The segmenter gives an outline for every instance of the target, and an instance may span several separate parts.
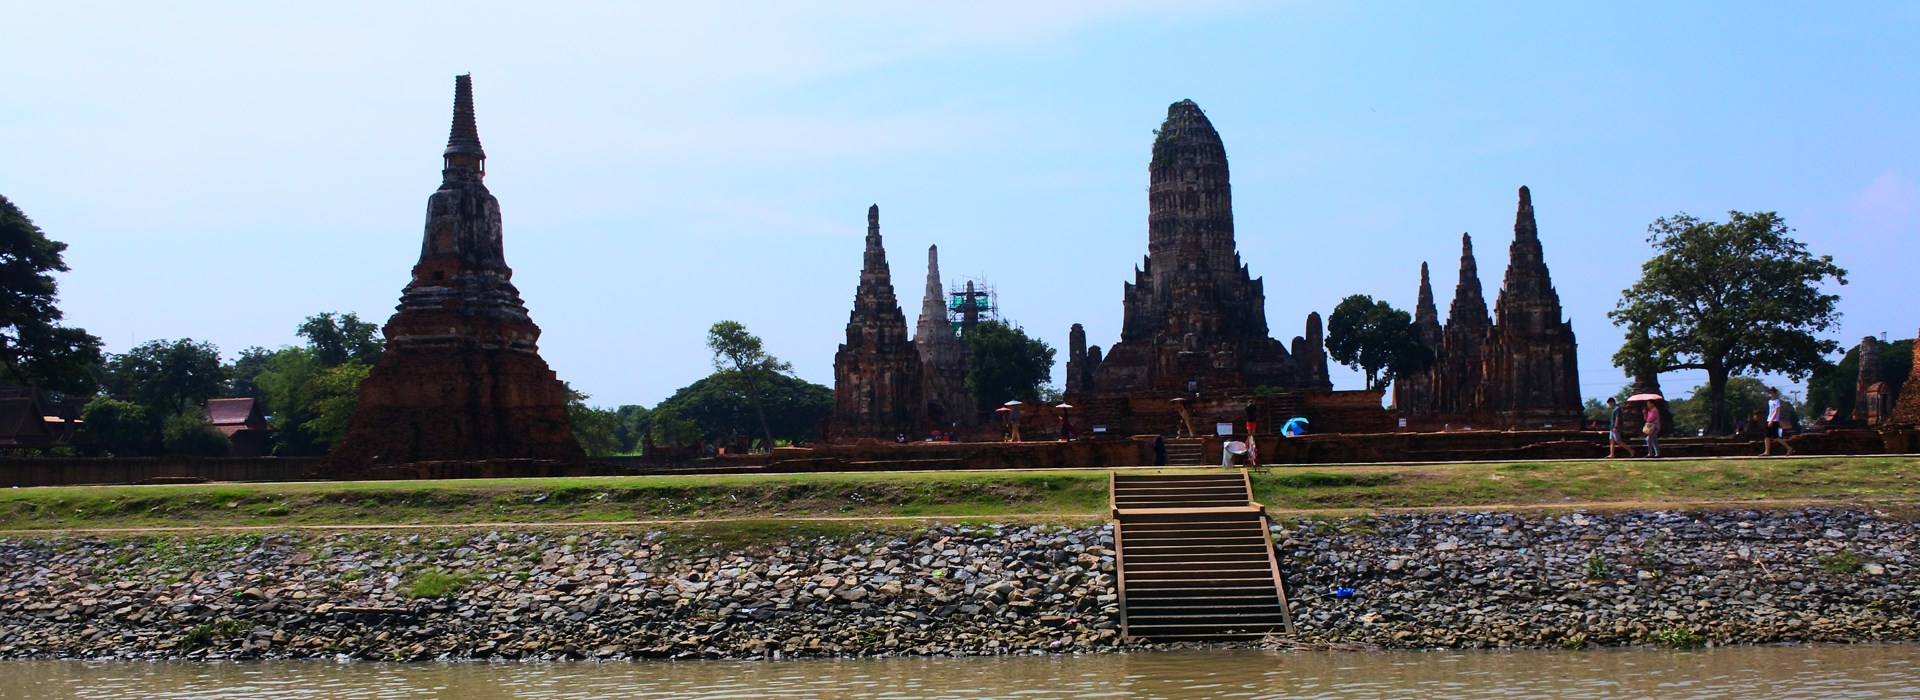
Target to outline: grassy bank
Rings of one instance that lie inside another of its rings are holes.
[[[254,525],[258,526],[597,522],[672,519],[921,516],[964,518],[1103,517],[1107,502],[1105,470],[1008,472],[740,475],[436,481],[29,488],[0,491],[0,530]],[[1254,475],[1255,497],[1276,510],[1398,507],[1553,506],[1568,503],[1621,503],[1696,500],[1832,499],[1891,505],[1920,504],[1920,459],[1903,457],[1850,457],[1842,458],[1580,462],[1278,468]]]

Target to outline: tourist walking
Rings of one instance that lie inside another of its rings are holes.
[[[1773,443],[1777,441],[1784,451],[1783,456],[1790,456],[1793,451],[1786,441],[1786,430],[1785,407],[1777,388],[1768,387],[1768,399],[1765,431],[1763,435],[1763,451],[1761,456],[1770,456]]]
[[[1606,402],[1610,410],[1610,416],[1608,427],[1609,450],[1608,455],[1609,459],[1615,458],[1618,451],[1625,450],[1627,457],[1631,459],[1635,456],[1631,446],[1625,441],[1622,428],[1623,416],[1623,409],[1616,398],[1609,397]]]
[[[1647,400],[1643,417],[1643,428],[1646,438],[1646,456],[1650,458],[1656,458],[1660,456],[1658,442],[1658,438],[1662,430],[1661,416],[1656,402],[1652,400]]]

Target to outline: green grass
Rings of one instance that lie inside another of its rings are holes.
[[[1865,567],[1869,560],[1849,550],[1844,549],[1835,553],[1822,555],[1817,558],[1817,563],[1824,572],[1833,575],[1851,575],[1860,573]]]
[[[421,571],[408,583],[404,593],[409,597],[419,599],[433,599],[449,597],[463,589],[479,577],[473,574],[450,574],[437,569]]]
[[[1103,518],[1108,505],[1106,470],[1048,470],[1024,472],[990,471],[736,475],[24,488],[0,490],[0,530],[163,527],[525,523],[745,519],[775,521],[800,517],[907,516],[986,519]],[[1551,507],[1564,504],[1686,500],[1836,499],[1902,507],[1920,501],[1920,457],[1837,457],[1812,459],[1535,462],[1486,464],[1276,467],[1252,476],[1256,499],[1273,509],[1298,510],[1492,506]]]

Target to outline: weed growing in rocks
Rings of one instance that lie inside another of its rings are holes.
[[[198,625],[187,631],[181,638],[181,645],[189,649],[207,646],[215,642],[236,637],[246,632],[251,628],[249,624],[229,618],[222,618],[214,622]]]
[[[1583,567],[1583,577],[1592,580],[1599,580],[1608,578],[1611,574],[1611,568],[1606,559],[1597,552],[1586,557]]]
[[[1649,635],[1649,639],[1657,646],[1674,649],[1684,649],[1702,647],[1706,641],[1697,631],[1689,627],[1675,627],[1658,631]]]
[[[449,574],[438,569],[431,569],[422,572],[415,577],[406,590],[406,595],[413,598],[446,598],[461,590],[477,578],[471,574]]]
[[[1844,549],[1834,553],[1822,555],[1818,557],[1817,561],[1821,569],[1828,574],[1837,575],[1852,575],[1861,573],[1869,560],[1849,550]]]

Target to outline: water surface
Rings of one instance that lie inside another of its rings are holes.
[[[1055,657],[714,662],[486,663],[383,664],[315,662],[222,663],[29,661],[0,663],[0,700],[87,698],[331,699],[412,698],[457,699],[698,698],[1335,698],[1875,698],[1920,697],[1920,645],[1743,647],[1688,651],[1629,649],[1588,651],[1319,653],[1240,651],[1167,652]]]

